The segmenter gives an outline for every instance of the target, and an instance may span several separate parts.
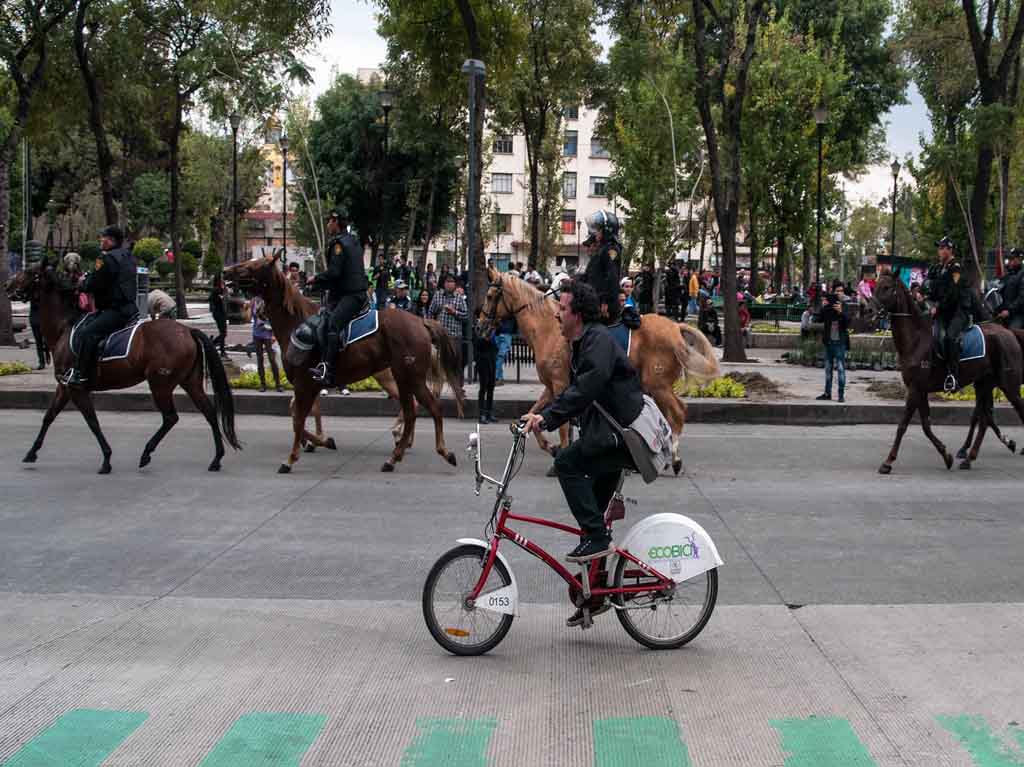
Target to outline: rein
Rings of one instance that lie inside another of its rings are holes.
[[[484,312],[484,317],[492,322],[496,321],[499,302],[503,304],[513,317],[517,316],[521,312],[542,302],[547,298],[549,294],[542,294],[539,300],[533,301],[528,301],[519,307],[514,309],[510,306],[506,297],[503,284],[499,278],[498,282],[492,283],[488,286],[497,290],[497,297],[494,303],[494,308],[489,312]]]

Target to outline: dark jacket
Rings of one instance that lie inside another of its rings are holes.
[[[138,311],[136,302],[137,284],[136,262],[131,252],[122,246],[102,253],[93,271],[86,276],[82,291],[93,294],[97,311],[111,310],[118,311],[127,317],[135,315]]]
[[[663,275],[664,287],[666,299],[679,298],[681,294],[681,279],[678,271],[674,266],[669,266],[664,270]]]
[[[363,254],[358,242],[354,236],[346,233],[332,238],[327,247],[327,271],[317,275],[313,281],[313,289],[318,290],[326,290],[330,293],[329,302],[333,304],[344,295],[366,295],[368,284],[363,262]]]
[[[1024,270],[1018,269],[1009,271],[1004,279],[1000,292],[1003,303],[1001,309],[1007,309],[1010,313],[1011,317],[1024,314],[1024,291],[1022,291],[1022,275],[1024,275]]]
[[[821,313],[821,320],[824,326],[822,340],[826,344],[832,341],[832,333],[833,325],[838,325],[838,340],[843,343],[844,348],[849,348],[848,318],[842,307],[841,302],[837,307],[833,302],[834,296],[829,296],[823,306]]]
[[[962,270],[957,262],[951,261],[948,266],[934,265],[930,268],[926,284],[928,291],[928,297],[937,305],[940,319],[947,323],[958,313],[970,314],[974,303],[970,292],[962,279],[955,280],[953,274]]]
[[[226,320],[225,288],[223,286],[217,287],[218,286],[211,287],[208,299],[208,304],[212,314],[217,324],[223,324]]]
[[[638,303],[649,304],[653,304],[654,274],[652,272],[641,271],[634,280],[634,294],[637,298]]]
[[[600,303],[609,305],[617,299],[619,288],[619,262],[613,258],[613,254],[617,257],[622,247],[615,241],[603,242],[590,259],[586,268],[584,280],[593,287],[598,296]]]
[[[585,326],[582,336],[571,344],[570,385],[541,412],[545,430],[552,431],[574,417],[580,417],[582,448],[585,453],[599,453],[620,446],[620,438],[613,428],[592,404],[596,401],[622,426],[627,426],[638,417],[643,407],[643,395],[638,375],[622,349],[604,326],[597,323],[590,323]]]
[[[476,334],[474,340],[474,346],[475,358],[478,364],[493,364],[496,360],[498,351],[494,336],[494,332],[487,336]]]

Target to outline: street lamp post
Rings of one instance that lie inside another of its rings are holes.
[[[389,91],[385,89],[378,92],[378,100],[384,114],[383,162],[384,168],[382,176],[387,177],[387,161],[389,153],[389,114],[394,105],[394,95]],[[384,185],[381,185],[381,196],[382,212],[381,223],[383,227],[383,256],[387,257],[389,245],[389,223],[387,219],[387,207]],[[376,260],[371,257],[372,262]],[[376,266],[375,262],[371,265]]]
[[[817,230],[815,291],[816,295],[815,301],[820,304],[821,294],[821,238],[822,216],[822,139],[824,126],[828,119],[828,111],[826,106],[822,103],[814,109],[814,117],[817,129],[818,153],[817,182]]]
[[[895,239],[896,225],[897,185],[898,177],[901,165],[898,160],[894,159],[891,165],[893,177],[892,214],[891,227],[891,241],[890,252],[893,264],[895,268],[896,244]]]
[[[466,59],[460,71],[467,75],[469,119],[468,143],[469,175],[467,187],[467,223],[466,230],[468,281],[466,293],[470,332],[471,337],[475,330],[474,313],[474,252],[478,244],[476,232],[479,199],[478,180],[479,176],[477,172],[480,161],[475,140],[477,125],[476,102],[476,89],[478,81],[482,81],[486,73],[486,67],[482,61],[474,59]],[[466,359],[471,372],[473,368],[473,343],[469,343],[466,350]]]
[[[282,213],[283,229],[282,265],[287,267],[287,217],[288,213],[287,208],[287,153],[289,142],[287,136],[282,134],[279,143],[281,149],[283,161],[283,174],[282,178],[283,198],[283,209]]]
[[[237,136],[240,123],[240,115],[236,112],[232,112],[229,116],[229,120],[232,131],[232,185],[231,218],[232,233],[230,258],[228,263],[232,264],[238,262],[238,231],[237,222],[238,216],[237,203],[238,191],[237,164]]]

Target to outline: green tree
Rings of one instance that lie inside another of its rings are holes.
[[[153,234],[159,237],[166,236],[170,228],[170,183],[166,173],[157,171],[145,173],[136,178],[127,201],[127,218],[132,231],[144,234]]]
[[[138,262],[150,268],[162,258],[164,252],[164,248],[160,240],[156,238],[141,238],[135,242],[132,251],[134,256]],[[83,259],[85,258],[84,250],[82,251]]]

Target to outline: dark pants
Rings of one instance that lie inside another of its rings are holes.
[[[653,310],[653,301],[649,300],[640,300],[638,303],[638,310],[641,315],[651,313]]]
[[[943,353],[946,358],[947,371],[956,378],[959,374],[960,338],[968,324],[968,318],[963,312],[957,312],[945,323],[945,333]]]
[[[331,320],[329,328],[330,332],[340,333],[347,325],[360,311],[366,305],[366,298],[365,293],[341,295],[338,300],[331,308]]]
[[[825,343],[825,394],[831,396],[832,388],[833,370],[835,370],[838,381],[838,395],[843,398],[846,384],[846,372],[845,368],[846,354],[846,346],[844,341],[829,341]]]
[[[480,413],[493,414],[493,403],[496,375],[496,358],[492,356],[483,356],[476,360],[476,367],[479,386],[478,407]]]
[[[30,325],[35,344],[38,360],[39,368],[45,367],[49,350],[47,349],[45,341],[42,335],[41,326],[38,317],[30,313]]]
[[[273,349],[273,339],[254,338],[254,344],[257,360],[258,375],[262,386],[266,386],[264,359],[264,352],[266,352],[270,365],[276,386],[280,386],[280,376],[275,353]]]
[[[633,468],[632,460],[624,446],[599,453],[583,452],[584,439],[579,439],[559,451],[554,462],[555,471],[571,511],[585,535],[603,540],[608,537],[603,514],[617,486],[620,473],[624,468]]]
[[[214,340],[214,345],[219,348],[219,351],[222,356],[226,355],[227,319],[225,315],[214,313],[213,318],[218,330],[218,335]]]
[[[666,294],[665,307],[666,315],[673,319],[678,319],[681,301],[681,294],[675,293]]]
[[[126,326],[131,319],[121,312],[109,309],[98,312],[88,324],[76,334],[81,344],[78,365],[79,371],[87,378],[91,378],[95,369],[98,343],[104,338]]]

